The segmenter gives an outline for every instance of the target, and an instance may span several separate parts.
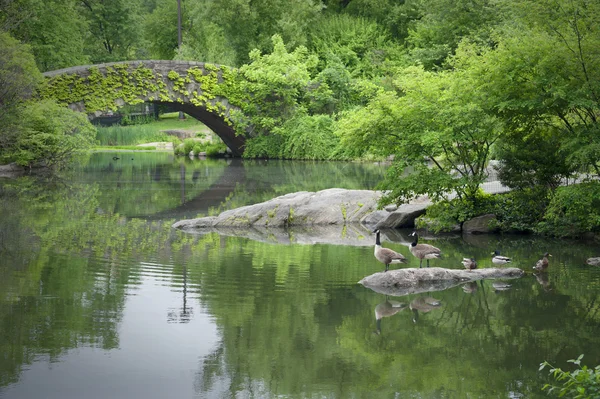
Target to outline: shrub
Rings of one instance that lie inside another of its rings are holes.
[[[561,382],[563,386],[558,386],[549,384],[545,384],[541,389],[560,397],[564,397],[578,399],[591,399],[600,397],[600,364],[594,368],[590,368],[581,365],[582,354],[575,360],[568,360],[569,363],[575,364],[578,368],[572,372],[566,371],[554,367],[546,361],[540,364],[540,371],[548,367],[550,368],[549,373],[557,382]]]
[[[448,201],[444,200],[436,203],[428,208],[426,216],[417,219],[417,228],[421,228],[426,227],[434,233],[451,231],[454,226],[479,215],[496,212],[496,198],[489,194],[485,194],[481,189],[476,195],[474,200],[468,200],[456,198]]]
[[[496,196],[496,204],[494,212],[497,217],[498,226],[502,231],[515,232],[523,232],[530,233],[534,231],[536,226],[542,219],[550,198],[548,189],[540,185],[535,187],[512,191],[508,193],[502,194]]]
[[[96,131],[85,115],[61,106],[49,100],[31,103],[24,107],[22,114],[23,118],[23,134],[19,135],[15,143],[10,156],[17,164],[24,166],[42,166],[59,169],[67,166],[74,156],[90,148],[94,142]]]
[[[186,155],[190,153],[194,148],[197,142],[193,139],[189,138],[190,139],[185,139],[183,143],[183,154]]]
[[[572,236],[578,236],[586,232],[595,231],[600,231],[600,182],[589,182],[570,186],[559,187],[555,192],[546,210],[542,221],[537,225],[536,230],[541,233],[561,237]]]

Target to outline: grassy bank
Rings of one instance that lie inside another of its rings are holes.
[[[100,146],[133,146],[144,143],[165,141],[178,142],[178,138],[169,135],[160,131],[167,130],[189,130],[198,133],[205,133],[210,131],[204,124],[187,115],[185,120],[178,120],[178,112],[161,115],[157,121],[150,123],[141,125],[123,126],[98,127],[96,138]]]

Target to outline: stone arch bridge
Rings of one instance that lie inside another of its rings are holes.
[[[74,67],[44,73],[47,83],[41,93],[43,98],[52,98],[74,110],[87,113],[91,118],[109,110],[115,110],[125,105],[146,102],[161,104],[170,104],[173,109],[184,112],[201,121],[217,134],[230,149],[234,156],[241,156],[243,152],[247,129],[237,129],[244,134],[236,134],[236,124],[243,121],[244,117],[239,106],[243,102],[237,69],[199,62],[151,60],[118,62]]]

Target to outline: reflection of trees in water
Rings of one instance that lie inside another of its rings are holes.
[[[585,334],[580,342],[571,338],[583,336],[575,325],[582,327],[581,321],[565,326],[576,319],[575,308],[564,299],[585,296],[576,286],[585,285],[583,279],[573,286],[566,298],[551,296],[543,299],[556,307],[539,313],[541,298],[531,289],[532,277],[511,281],[511,289],[495,295],[492,281],[485,281],[434,293],[443,306],[428,303],[435,311],[418,310],[419,302],[428,302],[425,295],[411,295],[400,298],[389,297],[389,301],[411,302],[421,316],[416,326],[410,322],[411,317],[390,317],[381,336],[373,334],[373,311],[381,297],[365,290],[352,290],[352,297],[331,287],[320,287],[321,282],[336,281],[336,258],[345,258],[344,269],[348,281],[357,281],[363,272],[364,258],[335,252],[332,246],[312,246],[314,252],[326,248],[329,253],[318,256],[309,252],[303,257],[293,249],[227,237],[224,245],[219,245],[219,260],[210,252],[205,256],[217,262],[213,267],[219,272],[203,274],[206,278],[200,285],[213,287],[225,278],[229,286],[219,294],[204,296],[202,300],[216,320],[222,339],[218,348],[201,362],[196,384],[197,393],[219,392],[226,396],[265,389],[268,396],[320,393],[332,397],[345,397],[339,392],[385,397],[399,391],[398,385],[388,389],[386,383],[395,378],[402,378],[401,392],[426,394],[441,391],[464,393],[466,388],[474,395],[511,390],[532,398],[540,388],[536,373],[541,359],[554,358],[568,352],[589,351],[590,345],[596,347],[600,338]],[[308,287],[323,293],[327,299],[320,299],[310,292],[299,295],[292,287]],[[600,315],[596,314],[594,319],[586,321],[588,330],[598,332],[600,328]],[[289,288],[275,295],[269,279],[284,276],[276,286]],[[293,273],[294,265],[316,265],[302,274]],[[423,385],[422,374],[415,370],[427,367],[427,386]],[[498,370],[494,378],[482,377],[484,370]],[[461,375],[469,379],[468,384],[453,379],[451,375]],[[248,271],[249,261],[258,268],[256,274]],[[226,278],[236,273],[242,273],[239,279]],[[402,376],[392,377],[392,372],[402,370]],[[347,302],[335,306],[338,296]]]
[[[443,388],[462,393],[460,380],[455,382],[448,370],[468,378],[471,391],[484,397],[487,391],[504,392],[512,383],[516,393],[534,385],[538,362],[585,353],[591,360],[599,356],[600,313],[594,275],[575,272],[575,267],[556,267],[548,275],[555,289],[548,292],[531,276],[515,281],[511,290],[494,295],[488,281],[467,296],[460,287],[434,294],[445,305],[421,318],[416,326],[410,322],[410,313],[385,320],[385,335],[373,337],[373,310],[381,298],[354,283],[372,271],[372,251],[366,248],[319,245],[281,246],[209,234],[201,237],[173,232],[168,221],[152,222],[96,212],[101,186],[70,184],[54,191],[34,182],[24,191],[14,191],[17,205],[9,206],[11,220],[4,230],[6,238],[12,229],[25,231],[21,237],[35,236],[38,243],[23,270],[28,274],[16,295],[25,299],[14,303],[4,302],[0,310],[0,324],[10,339],[0,342],[2,352],[10,355],[2,365],[2,381],[13,380],[36,353],[52,353],[55,359],[70,348],[83,344],[110,348],[118,346],[118,326],[123,310],[126,286],[141,283],[139,266],[119,262],[137,257],[171,259],[188,266],[183,270],[172,268],[173,281],[182,278],[182,305],[172,312],[178,323],[192,316],[189,294],[193,286],[200,287],[200,302],[218,326],[221,342],[211,355],[203,359],[196,383],[198,392],[225,392],[224,396],[234,396],[239,392],[253,392],[258,396],[327,394],[331,397],[366,396],[392,396],[396,391],[429,393]],[[447,264],[459,267],[463,254],[475,252],[460,240],[440,242],[448,256]],[[506,240],[502,246],[523,264],[531,264],[526,255],[531,243],[521,237],[512,247]],[[409,370],[436,364],[428,369],[428,386],[423,386],[422,377]],[[397,370],[401,373],[402,387],[386,385]],[[475,372],[486,369],[499,370],[493,378],[485,380]],[[564,253],[583,252],[584,246],[569,244]],[[23,237],[14,240],[8,242],[28,249]],[[559,264],[574,260],[566,256]],[[63,262],[70,256],[78,261]],[[41,288],[46,297],[38,297]],[[407,296],[406,303],[417,297]]]

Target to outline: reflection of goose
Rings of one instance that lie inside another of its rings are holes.
[[[462,290],[466,293],[471,294],[469,293],[474,293],[478,288],[477,282],[476,281],[472,281],[462,285]]]
[[[505,291],[510,289],[512,285],[504,282],[493,282],[492,284],[492,288],[493,287],[495,292],[501,291]]]
[[[546,271],[548,267],[549,263],[548,262],[548,257],[552,255],[547,252],[543,255],[542,259],[538,260],[535,266],[534,267],[535,270],[540,271]]]
[[[427,313],[441,306],[441,302],[435,298],[429,297],[418,297],[411,302],[409,306],[413,313],[413,322],[417,323],[419,316],[419,312],[423,313]]]
[[[388,248],[381,247],[380,236],[380,230],[378,229],[373,231],[376,233],[376,242],[374,250],[374,255],[376,259],[385,265],[385,271],[388,271],[390,263],[406,263],[406,258],[401,254]]]
[[[418,244],[418,235],[416,231],[415,231],[409,235],[415,237],[413,241],[410,246],[410,252],[416,257],[420,259],[420,267],[422,267],[422,260],[425,259],[427,260],[427,267],[429,267],[429,259],[437,259],[441,258],[441,250],[438,248],[428,244]]]
[[[477,263],[474,258],[463,258],[462,263],[468,271],[469,270],[473,270],[477,268]]]
[[[496,250],[491,254],[493,255],[492,260],[493,263],[496,264],[504,264],[512,262],[510,258],[505,256],[501,256],[499,251],[497,250]]]
[[[404,303],[393,301],[389,301],[386,296],[386,300],[375,307],[376,324],[377,330],[377,334],[381,334],[381,319],[384,317],[390,317],[403,310],[408,306]]]

